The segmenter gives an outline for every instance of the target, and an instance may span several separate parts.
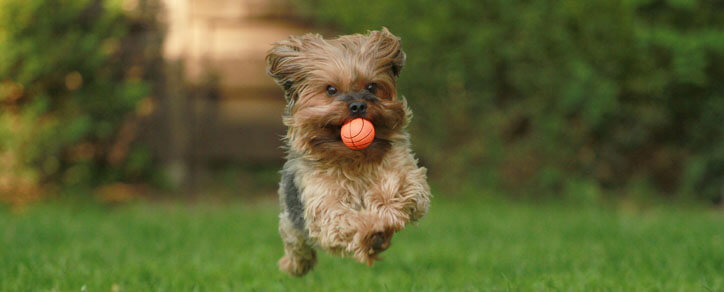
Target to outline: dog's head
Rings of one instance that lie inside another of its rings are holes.
[[[384,28],[380,31],[371,31],[364,35],[357,34],[326,40],[317,34],[308,34],[275,43],[266,58],[268,74],[284,89],[288,104],[284,122],[289,128],[287,139],[292,150],[321,159],[352,158],[359,161],[377,161],[390,149],[392,143],[404,136],[403,130],[409,120],[410,114],[405,101],[397,97],[396,80],[405,62],[405,54],[401,48],[400,39]],[[375,139],[369,147],[362,150],[351,150],[342,143],[339,130],[345,122],[358,117],[366,118],[373,123],[376,133]]]

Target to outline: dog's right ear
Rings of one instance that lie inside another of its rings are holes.
[[[300,37],[290,36],[288,39],[274,43],[272,48],[268,52],[266,58],[267,68],[266,66],[267,74],[273,78],[277,84],[283,88],[287,102],[293,101],[295,97],[294,87],[303,79],[302,73],[303,65],[303,53],[305,44],[309,42],[315,35],[308,34]]]

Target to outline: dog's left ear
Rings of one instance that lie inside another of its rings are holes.
[[[384,26],[380,31],[369,31],[369,41],[370,49],[376,53],[378,65],[382,67],[389,67],[394,77],[398,77],[404,65],[406,59],[406,55],[401,47],[401,39],[393,34]]]

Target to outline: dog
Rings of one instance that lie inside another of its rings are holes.
[[[305,34],[274,43],[266,56],[267,72],[283,90],[287,104],[282,120],[288,131],[283,139],[287,156],[281,175],[279,194],[281,208],[279,230],[284,246],[285,255],[279,260],[279,269],[294,276],[303,276],[313,268],[316,262],[315,248],[321,248],[340,256],[351,255],[360,262],[371,266],[381,252],[389,247],[392,236],[411,222],[415,222],[425,215],[429,207],[431,195],[427,180],[427,169],[418,166],[417,160],[410,148],[409,136],[405,129],[412,117],[405,98],[397,96],[396,81],[405,63],[406,55],[401,48],[401,40],[384,27],[380,30],[326,39],[318,34]],[[344,145],[340,136],[341,125],[355,118],[365,118],[373,123],[376,134],[370,146],[361,150],[352,150]]]

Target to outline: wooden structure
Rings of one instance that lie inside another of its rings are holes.
[[[181,126],[171,130],[178,132],[171,140],[176,143],[187,143],[183,156],[202,161],[219,160],[234,160],[259,162],[280,161],[282,157],[280,137],[284,132],[280,117],[284,104],[282,92],[265,73],[265,54],[273,42],[283,39],[292,34],[299,34],[309,30],[298,22],[294,22],[291,14],[292,8],[286,1],[274,0],[162,0],[165,7],[165,21],[168,31],[164,45],[164,57],[170,61],[179,60],[183,64],[184,78],[192,83],[202,84],[209,74],[215,76],[219,91],[217,96],[200,100],[188,100],[182,101],[185,114],[176,114],[176,122],[188,119],[188,114],[195,116],[189,129]]]

